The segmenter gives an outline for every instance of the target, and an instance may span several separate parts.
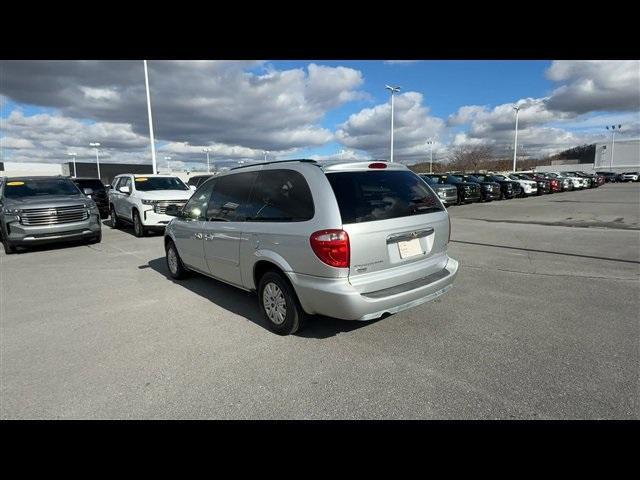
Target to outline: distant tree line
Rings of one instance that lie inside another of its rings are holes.
[[[491,145],[463,145],[455,147],[449,151],[445,158],[433,162],[433,172],[438,173],[450,171],[470,172],[479,171],[508,171],[513,169],[513,157],[507,157],[497,154]],[[577,159],[583,162],[593,162],[595,155],[595,144],[574,147],[563,151],[555,155],[535,158],[517,156],[517,170],[530,170],[539,165],[551,165],[551,160],[560,159]],[[427,161],[408,166],[411,170],[422,173],[429,172],[430,165]]]

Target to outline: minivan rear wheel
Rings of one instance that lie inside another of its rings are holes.
[[[304,322],[306,314],[300,305],[294,290],[286,279],[280,274],[274,271],[269,271],[262,276],[259,283],[258,294],[258,298],[261,311],[266,320],[271,331],[280,335],[287,335],[295,333],[300,329]]]

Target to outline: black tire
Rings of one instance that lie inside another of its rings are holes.
[[[132,217],[134,229],[134,235],[137,237],[143,237],[147,234],[145,228],[141,222],[140,215],[135,209],[132,214]]]
[[[300,304],[293,288],[285,277],[281,274],[274,271],[269,271],[262,276],[259,282],[258,291],[258,300],[261,311],[268,325],[270,330],[279,335],[287,335],[295,333],[303,326],[307,316]],[[282,311],[278,312],[277,301],[279,296],[283,299],[285,308],[284,317],[280,322],[272,320],[282,314]],[[275,312],[270,315],[265,304],[265,299],[271,298],[270,311]],[[270,296],[269,289],[271,289],[273,295]]]
[[[89,240],[89,244],[96,244],[101,242],[102,238],[102,233],[100,230],[100,232]]]
[[[173,241],[169,240],[167,244],[166,253],[166,257],[167,267],[172,278],[179,280],[184,278],[188,275],[188,271],[184,265],[180,257],[176,247]]]
[[[2,243],[4,248],[5,254],[9,255],[10,254],[16,253],[17,250],[15,246],[10,242],[4,238],[3,234]]]
[[[113,205],[112,204],[110,208],[111,228],[114,229],[120,228],[120,222],[118,218]]]

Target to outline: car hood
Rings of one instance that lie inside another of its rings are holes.
[[[137,190],[137,196],[142,199],[149,200],[188,200],[192,196],[193,192],[192,190],[165,190],[145,191],[141,191]]]
[[[446,191],[457,190],[455,186],[454,185],[444,184],[440,184],[432,186],[435,191]]]
[[[50,195],[52,196],[32,197],[27,197],[19,199],[5,199],[4,204],[6,208],[18,208],[22,209],[31,208],[51,208],[77,205],[82,203],[88,205],[95,203],[91,200],[83,195]]]
[[[521,184],[536,185],[537,185],[537,182],[533,180],[520,179],[516,180],[510,180]]]

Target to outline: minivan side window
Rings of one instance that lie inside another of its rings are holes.
[[[293,222],[306,221],[312,219],[315,213],[313,199],[308,185],[303,175],[293,170],[280,169],[260,171],[251,194],[248,208],[247,221],[258,222]]]
[[[214,188],[215,182],[209,182],[197,190],[189,200],[182,210],[183,214],[183,218],[194,220],[205,220],[208,207],[212,192]]]
[[[116,177],[113,181],[111,187],[112,190],[117,191],[118,185],[121,179],[121,177]]]
[[[244,173],[231,174],[223,176],[211,181],[210,184],[215,184],[211,198],[209,202],[206,216],[208,221],[242,221],[246,220],[247,214],[247,206],[252,186],[257,176],[257,172],[246,172]]]

